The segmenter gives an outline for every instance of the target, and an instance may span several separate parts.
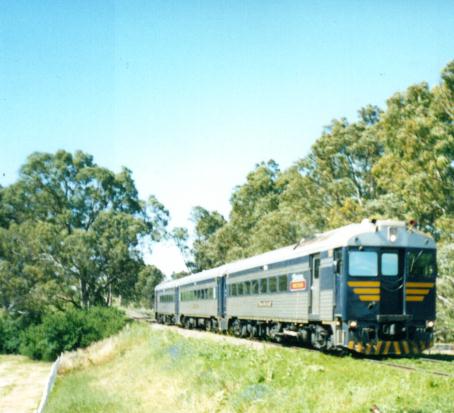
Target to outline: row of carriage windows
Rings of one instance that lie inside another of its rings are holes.
[[[181,301],[203,300],[207,300],[214,299],[214,288],[203,288],[205,289],[201,289],[189,291],[182,291],[181,294]]]
[[[281,276],[276,276],[265,278],[247,281],[229,284],[228,287],[228,296],[232,297],[239,296],[274,293],[279,292],[285,292],[289,290],[288,279],[288,275],[279,275]]]
[[[241,296],[264,294],[289,291],[288,275],[281,275],[265,278],[234,283],[228,285],[228,296],[232,297]],[[181,292],[181,301],[205,300],[214,299],[214,288],[206,288],[202,289]],[[160,295],[160,302],[174,302],[174,295]]]
[[[160,303],[170,303],[174,302],[174,294],[163,294],[165,295],[160,295],[159,300]]]

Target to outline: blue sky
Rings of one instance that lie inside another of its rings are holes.
[[[94,155],[97,162],[116,171],[123,165],[132,169],[142,198],[154,193],[170,210],[174,225],[186,225],[192,206],[199,205],[228,214],[232,188],[243,182],[247,173],[260,161],[274,159],[284,168],[306,155],[323,128],[334,118],[345,117],[354,120],[358,109],[369,103],[384,106],[387,97],[413,83],[425,81],[432,85],[438,83],[440,71],[454,55],[454,1],[211,1],[0,1],[0,185],[6,185],[17,179],[17,170],[31,152],[81,149]],[[158,246],[151,259],[168,273],[183,266],[173,246]]]

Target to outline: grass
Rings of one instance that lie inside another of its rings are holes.
[[[339,357],[298,349],[273,347],[260,350],[205,340],[185,338],[173,332],[154,331],[144,324],[135,323],[114,338],[75,356],[63,366],[64,372],[58,379],[46,412],[157,412],[368,412],[375,405],[383,412],[453,412],[454,379],[395,369],[348,357]],[[452,362],[446,362],[447,370],[453,371]],[[403,359],[402,364],[415,362]],[[433,368],[440,370],[438,364]]]

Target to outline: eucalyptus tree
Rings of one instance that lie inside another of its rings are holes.
[[[117,174],[96,164],[91,155],[79,151],[74,154],[59,150],[56,154],[33,153],[21,168],[18,181],[2,190],[1,210],[8,223],[0,234],[2,256],[0,268],[0,290],[3,305],[11,311],[33,310],[28,303],[34,303],[33,296],[42,305],[51,305],[59,307],[69,304],[84,308],[96,304],[110,305],[113,296],[133,297],[138,274],[144,265],[141,253],[143,243],[158,241],[164,236],[169,213],[155,197],[150,197],[146,202],[140,199],[130,170],[124,168]]]

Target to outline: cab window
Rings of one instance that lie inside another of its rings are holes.
[[[435,274],[435,257],[433,251],[427,251],[421,250],[419,251],[412,251],[408,252],[407,256],[408,268],[408,272],[410,277],[415,277],[432,278]]]
[[[378,276],[378,259],[377,252],[371,251],[349,251],[349,264],[348,264],[350,276]]]
[[[383,253],[381,256],[381,274],[384,276],[397,276],[398,274],[398,254],[396,253]]]

